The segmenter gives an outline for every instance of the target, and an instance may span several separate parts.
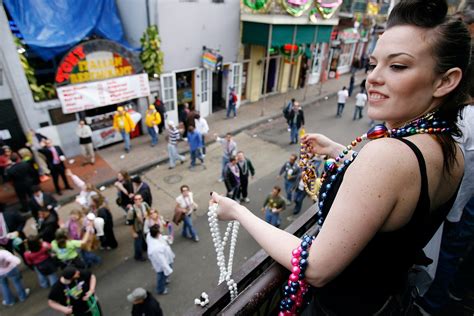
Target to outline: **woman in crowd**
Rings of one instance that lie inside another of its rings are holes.
[[[159,225],[161,234],[165,236],[166,235],[168,240],[172,243],[173,239],[172,230],[172,224],[168,221],[166,221],[156,208],[151,208],[148,217],[145,219],[143,232],[144,230],[144,232],[145,237],[149,232],[151,227],[155,225]]]
[[[81,247],[87,243],[89,238],[90,232],[90,228],[94,229],[90,223],[87,230],[86,228],[86,232],[81,240],[70,240],[68,237],[67,230],[63,229],[59,229],[56,231],[55,240],[52,241],[51,245],[52,251],[54,255],[60,263],[63,268],[69,265],[73,265],[80,269],[86,266],[84,262],[81,258],[80,253]]]
[[[379,125],[347,146],[339,144],[320,134],[309,134],[303,138],[303,164],[306,171],[311,155],[322,154],[330,158],[320,192],[312,192],[319,195],[317,216],[320,230],[315,239],[306,236],[303,241],[262,221],[246,208],[214,192],[211,200],[219,205],[219,218],[226,220],[238,220],[265,250],[273,258],[292,272],[280,310],[283,315],[292,315],[303,304],[306,282],[315,287],[313,308],[322,315],[347,315],[402,314],[404,294],[410,291],[407,281],[409,270],[422,255],[422,250],[436,231],[450,210],[463,174],[464,164],[463,154],[452,137],[461,135],[456,123],[459,112],[467,100],[470,75],[471,39],[464,23],[447,15],[447,3],[443,0],[402,0],[393,9],[388,19],[386,31],[379,39],[371,57],[366,85],[369,97],[368,115],[373,119],[386,122],[386,128]],[[356,153],[352,149],[364,139],[373,140]],[[315,182],[307,182],[311,192]]]
[[[90,206],[90,210],[98,217],[102,218],[104,222],[104,226],[103,228],[104,232],[103,236],[99,237],[102,248],[108,250],[117,248],[118,244],[114,234],[113,226],[114,228],[113,218],[111,213],[103,196],[101,195],[97,195],[92,197],[92,202]]]
[[[51,250],[51,245],[47,242],[41,240],[36,236],[30,236],[27,240],[27,244],[28,250],[25,252],[24,257],[27,264],[33,266],[38,278],[39,283],[41,288],[47,288],[53,286],[57,282],[58,278],[56,274],[57,267],[53,259],[48,252]]]
[[[117,180],[114,185],[117,189],[117,199],[116,201],[118,206],[120,206],[127,214],[128,208],[133,202],[130,197],[133,193],[133,186],[129,175],[127,171],[121,170],[117,175]]]
[[[70,169],[66,169],[66,175],[70,177],[76,187],[80,189],[80,193],[79,194],[76,198],[76,202],[85,210],[87,210],[90,206],[91,201],[92,197],[97,195],[100,194],[93,184],[84,182],[81,178],[74,174],[73,173]]]

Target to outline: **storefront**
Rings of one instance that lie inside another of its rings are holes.
[[[113,127],[113,116],[118,106],[124,106],[137,125],[136,131],[130,136],[134,137],[140,134],[140,127],[141,113],[148,104],[147,97],[151,94],[147,74],[142,73],[143,67],[136,56],[119,44],[108,40],[92,40],[80,44],[69,51],[63,58],[58,67],[55,78],[58,97],[60,101],[63,114],[70,114],[77,113],[78,117],[84,119],[90,125],[93,132],[92,140],[96,148],[111,144],[122,140],[121,135]]]
[[[356,48],[360,38],[358,31],[354,28],[348,28],[339,33],[340,46],[339,49],[339,59],[337,69],[338,73],[342,74],[350,72],[353,61],[355,54]]]

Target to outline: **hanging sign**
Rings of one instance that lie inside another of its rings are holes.
[[[63,113],[67,114],[123,102],[142,97],[146,97],[150,95],[150,91],[147,74],[136,75],[116,78],[96,82],[65,86],[57,88],[57,93],[63,109]]]
[[[102,80],[111,78],[131,75],[142,71],[143,67],[138,58],[131,52],[119,44],[112,41],[99,39],[101,40],[93,40],[82,43],[76,46],[65,55],[58,66],[55,78],[56,85],[61,86],[69,84],[75,84]]]
[[[214,72],[223,70],[222,69],[223,61],[223,57],[213,50],[209,49],[204,49],[202,57],[202,67],[210,70]]]

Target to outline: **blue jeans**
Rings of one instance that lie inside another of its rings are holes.
[[[130,134],[126,132],[124,131],[126,130],[121,130],[120,132],[124,141],[125,145],[125,149],[126,151],[130,151]]]
[[[101,262],[101,258],[97,255],[92,252],[82,250],[81,253],[82,258],[86,266],[90,267],[95,264],[100,264]]]
[[[43,275],[35,266],[34,269],[37,275],[40,287],[42,288],[46,288],[51,287],[57,282],[58,278],[56,274],[57,273],[53,273],[48,275]]]
[[[294,181],[290,181],[286,179],[285,179],[284,183],[286,195],[287,200],[290,202],[293,200],[293,190],[295,186],[295,182]]]
[[[193,150],[190,151],[191,159],[191,167],[194,167],[196,164],[196,159],[198,159],[202,162],[200,163],[204,163],[204,161],[200,148]]]
[[[143,255],[145,242],[144,237],[142,232],[137,232],[138,236],[137,238],[134,238],[134,259],[139,260],[140,260],[144,259]]]
[[[13,270],[4,275],[0,275],[0,285],[2,290],[3,296],[3,300],[5,304],[11,304],[15,303],[15,299],[10,289],[9,284],[9,280],[12,281],[18,295],[20,301],[26,300],[27,296],[25,289],[22,283],[22,277],[19,269],[16,266]]]
[[[337,116],[341,116],[343,112],[345,104],[343,103],[338,103],[337,110]]]
[[[150,135],[151,139],[151,143],[153,146],[157,144],[158,142],[158,136],[157,132],[156,132],[154,127],[147,127],[149,135]]]
[[[294,123],[291,124],[290,140],[291,142],[296,143],[298,142],[298,134],[299,130],[296,124]]]
[[[183,227],[182,236],[186,238],[189,238],[196,239],[197,235],[196,231],[192,224],[192,220],[191,215],[186,215],[184,218],[183,223]]]
[[[306,192],[304,191],[305,190],[301,191],[297,189],[295,192],[294,197],[295,207],[293,213],[294,215],[298,214],[301,210],[303,202],[306,196]]]
[[[276,227],[279,227],[280,225],[280,220],[279,213],[273,213],[271,209],[267,207],[265,211],[265,221]]]
[[[230,113],[233,112],[235,118],[237,116],[237,112],[236,105],[235,103],[231,102],[227,108],[227,110],[226,117],[228,118],[230,117]]]
[[[449,302],[448,288],[456,273],[458,268],[460,258],[464,256],[474,235],[474,198],[471,198],[464,209],[461,221],[457,223],[451,223],[445,220],[437,269],[434,281],[431,285],[429,290],[421,299],[423,308],[427,309],[428,312],[435,313],[441,310],[443,306]]]
[[[162,294],[165,290],[166,288],[166,284],[167,278],[164,273],[165,272],[158,272],[157,275],[157,282],[156,291],[158,294]]]
[[[225,168],[226,166],[229,162],[229,157],[224,155],[222,158],[222,163],[221,178],[224,179],[225,177]]]
[[[354,117],[353,115],[353,120],[356,120],[357,115],[359,120],[360,119],[363,117],[362,113],[363,107],[359,106],[355,106]]]
[[[174,168],[176,166],[176,162],[177,160],[184,161],[185,159],[185,157],[179,154],[178,153],[177,146],[168,143],[168,149],[169,163],[170,167]]]

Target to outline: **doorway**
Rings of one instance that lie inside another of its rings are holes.
[[[225,101],[225,95],[223,98],[223,91],[225,91],[223,88],[224,81],[223,78],[223,72],[228,71],[228,67],[229,66],[224,66],[224,70],[216,72],[212,77],[212,112],[214,112],[222,110],[226,108]],[[227,67],[227,71],[226,68]]]
[[[264,70],[263,77],[262,90],[262,94],[270,94],[276,92],[278,81],[278,76],[280,60],[279,56],[275,56],[270,58],[268,65],[268,71],[267,84],[265,88],[265,79],[266,63],[264,63],[263,72]]]

